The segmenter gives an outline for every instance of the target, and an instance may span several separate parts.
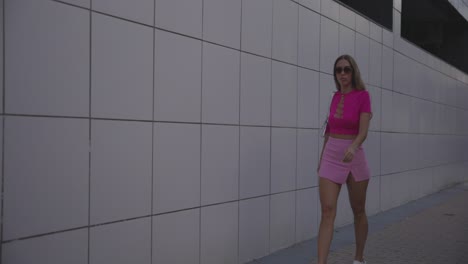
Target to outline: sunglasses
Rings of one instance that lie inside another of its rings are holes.
[[[348,74],[352,72],[352,68],[348,66],[343,67],[345,68],[340,67],[336,67],[335,70],[335,74],[339,74],[343,72],[346,74]]]

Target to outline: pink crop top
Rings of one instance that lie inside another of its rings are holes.
[[[360,113],[371,113],[371,105],[369,93],[365,90],[353,90],[345,95],[339,91],[334,93],[330,106],[330,110],[326,132],[327,133],[338,134],[357,135],[359,132]]]

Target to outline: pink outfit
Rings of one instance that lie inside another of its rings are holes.
[[[370,178],[370,173],[364,151],[362,147],[359,147],[356,151],[352,161],[348,163],[343,162],[342,160],[348,147],[352,144],[353,140],[344,139],[340,139],[329,137],[324,150],[320,167],[319,172],[318,171],[320,177],[326,178],[336,183],[341,184],[345,183],[350,173],[351,173],[355,181],[362,181]]]
[[[357,90],[352,90],[350,93],[344,94],[338,91],[334,93],[331,103],[330,107],[330,111],[326,133],[338,134],[357,135],[359,131],[359,125],[360,115],[362,112],[371,113],[371,108],[370,97],[368,91],[364,90],[359,91]],[[337,118],[335,115],[337,111],[338,105],[341,100],[343,100],[343,114],[342,118]]]
[[[352,161],[348,163],[343,162],[344,155],[348,147],[352,144],[353,140],[339,139],[329,137],[324,149],[319,171],[319,176],[330,180],[336,183],[341,184],[345,183],[350,173],[351,173],[355,181],[362,181],[370,178],[370,173],[364,151],[361,146],[357,149]],[[326,133],[353,135],[357,135],[359,131],[359,122],[361,113],[371,113],[370,97],[368,92],[364,90],[360,91],[354,90],[344,95],[339,91],[334,94],[330,107],[330,111]]]

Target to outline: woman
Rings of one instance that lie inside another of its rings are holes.
[[[325,139],[318,168],[319,182],[319,190],[322,214],[318,239],[318,264],[326,264],[333,233],[338,197],[342,184],[346,183],[348,189],[350,202],[354,216],[354,221],[356,248],[354,264],[365,264],[363,254],[368,231],[368,224],[365,209],[366,193],[369,181],[370,174],[364,152],[361,146],[367,136],[370,120],[372,116],[371,110],[370,97],[361,78],[359,69],[354,59],[348,55],[342,55],[335,60],[334,67],[334,79],[337,90],[334,94],[330,106],[330,110],[327,127],[325,133]]]

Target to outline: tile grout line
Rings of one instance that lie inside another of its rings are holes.
[[[5,34],[6,30],[5,29],[5,21],[6,23],[5,14],[5,1],[7,0],[2,0],[2,29],[1,27],[2,35],[2,63],[2,77],[3,75],[2,84],[2,115],[5,113],[6,109],[6,84],[5,77],[6,69],[5,71],[6,61],[6,57],[5,59],[6,54],[6,50],[5,45],[6,45]],[[1,256],[1,248],[0,250],[0,258]]]
[[[319,128],[316,141],[317,141],[317,152],[318,150],[317,169],[320,164],[321,160],[321,150],[320,146],[322,141],[323,141],[323,145],[324,143],[324,139],[322,140],[321,137],[321,124],[322,124],[320,112],[322,102],[321,101],[321,84],[320,80],[321,78],[321,74],[319,71],[318,76],[318,109],[317,113],[318,117],[318,124]],[[321,53],[322,45],[321,43],[322,39],[322,19],[320,15],[319,24],[319,51],[318,68],[320,69],[322,58],[322,51]],[[316,215],[316,222],[319,223],[319,215],[318,208],[321,208],[321,205],[319,199],[316,199],[317,212]],[[319,188],[319,181],[318,170],[317,172],[317,178],[316,182],[317,186],[317,191]],[[319,9],[321,10],[321,1],[319,1],[319,5],[320,5]],[[318,229],[318,224],[317,227]]]
[[[198,235],[199,244],[198,247],[198,264],[202,263],[202,219],[203,221],[202,214],[203,213],[202,206],[202,140],[203,106],[203,76],[204,46],[204,26],[205,0],[201,0],[202,2],[202,8],[201,39],[200,46],[201,50],[200,71],[200,111],[199,115],[200,121],[199,129],[200,137],[199,136],[200,141],[199,146],[200,150],[199,159],[199,204],[200,208],[198,217],[199,219],[198,228],[199,226]]]
[[[237,200],[238,200],[237,205],[238,206],[237,211],[238,216],[237,223],[237,262],[239,262],[241,258],[240,245],[240,238],[241,240],[240,233],[241,233],[240,218],[241,211],[240,206],[241,205],[240,198],[240,190],[241,186],[240,175],[240,165],[241,132],[241,125],[240,127],[241,119],[241,98],[242,76],[242,52],[239,52],[239,81],[238,90],[239,88],[238,95],[238,131],[237,129],[238,135],[238,144],[237,149],[238,153],[237,168]],[[242,50],[242,43],[243,9],[244,8],[243,4],[244,0],[240,0],[240,23],[239,46]]]
[[[89,100],[88,111],[89,111],[88,115],[89,119],[88,126],[88,137],[89,135],[88,146],[88,225],[87,230],[88,234],[87,253],[87,260],[88,264],[90,264],[91,260],[91,196],[91,166],[92,158],[91,160],[92,152],[92,93],[92,46],[93,48],[92,41],[92,34],[93,32],[92,27],[93,17],[92,8],[93,0],[90,0],[89,21],[89,81]]]
[[[4,196],[5,190],[5,141],[5,119],[2,115],[1,121],[2,127],[1,129],[2,133],[1,141],[2,143],[1,156],[2,154],[1,163],[2,166],[1,171],[1,179],[2,183],[0,192],[1,196],[1,201],[0,207],[1,205],[0,230],[0,262],[2,262],[3,258],[3,252],[4,224],[4,200],[5,194]]]
[[[249,127],[261,127],[266,128],[271,127],[268,125],[255,125],[245,124],[223,123],[205,123],[185,121],[162,121],[140,120],[133,119],[115,118],[88,117],[70,116],[58,116],[44,115],[22,114],[1,114],[5,117],[20,117],[43,118],[51,118],[58,119],[62,118],[67,119],[78,119],[87,120],[91,119],[93,121],[101,120],[114,121],[122,121],[133,122],[158,123],[165,124],[163,123],[176,124],[214,125],[234,126]],[[378,129],[369,129],[369,131],[378,132],[391,133],[418,134],[429,135],[452,136],[466,136],[467,134],[442,133],[426,132],[419,132],[393,131]],[[312,130],[317,130],[321,127],[305,127],[285,126],[271,126],[275,128],[296,128]],[[407,95],[401,93],[392,91],[386,88],[382,88],[367,84],[382,91],[392,92],[395,94],[406,96]],[[407,96],[416,100],[425,101],[425,100],[415,97]]]
[[[151,194],[150,209],[151,215],[155,214],[154,213],[154,163],[155,137],[154,138],[155,129],[155,123],[152,122],[151,127]],[[155,109],[155,63],[156,59],[155,46],[156,30],[154,27],[152,30],[153,35],[152,39],[153,43],[152,64],[152,108],[152,121],[156,120],[155,119],[155,113],[154,115]],[[154,241],[156,227],[154,225],[155,219],[151,216],[149,219],[150,221],[150,263],[154,263],[153,249],[155,248]],[[153,0],[153,26],[157,25],[156,24],[156,1],[158,0]]]
[[[225,123],[202,123],[196,122],[174,121],[162,121],[140,120],[125,119],[111,118],[103,118],[91,117],[91,121],[118,121],[137,122],[141,122],[159,124],[182,124],[205,125],[212,125],[235,126],[261,128],[269,128],[270,126],[266,125],[233,124]],[[443,133],[417,132],[395,131],[381,130],[369,129],[369,131],[374,132],[384,133],[399,134],[411,134],[437,136],[447,136],[464,137],[468,134],[459,134]],[[72,119],[78,119],[89,120],[89,117],[80,117],[58,116],[39,115],[19,114],[3,114],[4,117],[28,117],[37,118]],[[301,129],[312,130],[318,130],[318,127],[305,127],[283,126],[272,126],[270,127],[277,128]],[[390,92],[392,92],[387,89],[376,87],[383,91],[384,90]],[[400,93],[394,92],[396,94]]]
[[[271,26],[270,43],[271,50],[270,51],[270,60],[269,58],[270,64],[270,108],[269,141],[269,178],[268,207],[269,212],[268,217],[268,254],[272,253],[271,248],[272,241],[271,240],[272,235],[271,234],[272,227],[271,226],[272,220],[271,222],[272,192],[272,148],[273,126],[272,128],[273,120],[273,63],[274,37],[274,33],[275,9],[275,5],[276,1],[272,0]]]
[[[391,90],[389,90],[390,95],[392,99],[392,104],[391,109],[392,107],[391,125],[389,126],[393,127],[393,118],[394,120],[393,105],[394,86],[395,80],[395,63],[396,50],[394,49],[395,45],[395,41],[396,35],[394,31],[393,34],[392,40],[393,40],[391,51],[392,55],[392,81]],[[380,175],[379,196],[379,210],[381,213],[383,208],[382,195],[382,182],[383,178],[382,173],[382,145],[383,137],[381,132],[380,137]],[[381,120],[383,116],[382,112],[385,110],[381,106]],[[381,91],[381,96],[383,100],[383,91]],[[393,17],[393,8],[392,10],[392,19]],[[396,22],[392,20],[392,24]],[[382,125],[381,128],[382,130]]]
[[[380,175],[382,175],[382,134],[378,133],[379,137],[379,184],[378,189],[379,191],[378,212],[382,212],[382,201],[382,178]],[[380,122],[379,126],[380,130],[382,129],[383,109],[383,103],[382,105],[383,97],[383,93],[381,89],[380,91],[380,106],[379,104],[380,110],[380,118],[379,122]],[[381,55],[382,61],[381,66],[383,65],[383,61],[384,47],[382,47],[381,51]],[[382,66],[381,73],[381,85],[383,88],[383,68]],[[393,57],[394,55],[392,51],[392,53],[392,68],[393,66]],[[394,74],[393,69],[392,71],[392,79]],[[382,30],[382,43],[383,41],[383,32]],[[392,81],[392,89],[393,87],[393,79]]]
[[[297,240],[297,204],[298,198],[297,200],[298,192],[297,190],[298,186],[297,174],[298,168],[298,142],[299,130],[298,128],[299,120],[299,69],[300,68],[296,67],[296,88],[295,86],[296,92],[296,117],[295,124],[296,122],[295,135],[295,159],[294,186],[296,190],[294,193],[294,245]],[[297,28],[296,51],[296,64],[299,65],[299,44],[300,26],[299,28],[300,20],[300,9],[297,3],[293,2],[297,9],[297,24],[296,28]]]
[[[1,206],[0,217],[0,262],[2,262],[4,254],[3,246],[4,230],[4,208],[5,202],[4,204],[5,182],[5,116],[3,115],[5,112],[5,101],[6,103],[5,96],[5,58],[5,42],[6,44],[5,37],[5,0],[2,0],[1,7],[2,5],[2,29],[1,27],[2,35],[2,70],[2,109],[1,122],[2,126],[1,129],[2,133],[1,140],[1,156],[2,154],[1,161],[1,172],[0,179],[1,183],[0,198],[0,208]]]

